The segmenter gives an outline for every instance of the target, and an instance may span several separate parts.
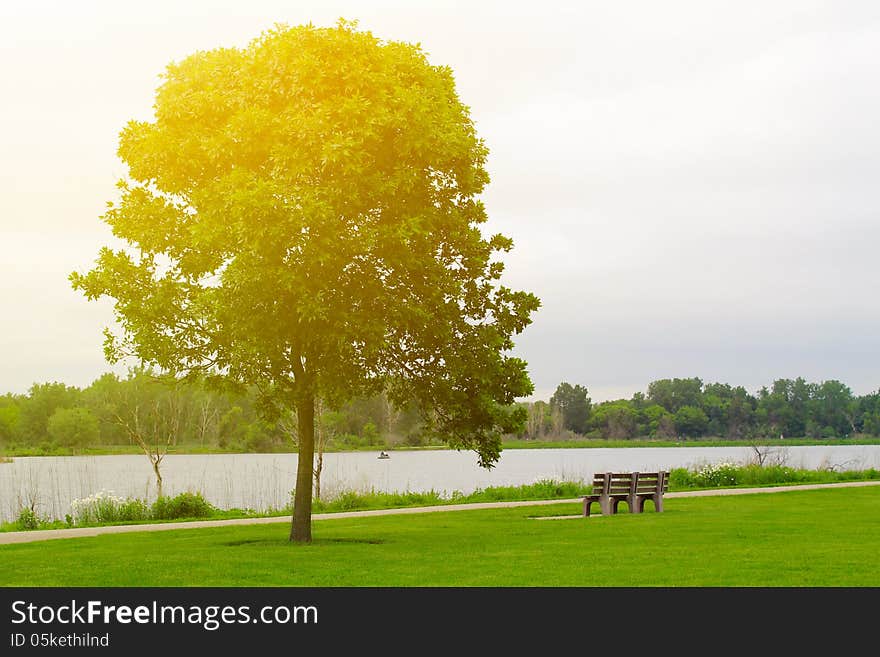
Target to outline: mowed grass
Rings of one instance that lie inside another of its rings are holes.
[[[286,523],[125,534],[0,546],[0,586],[303,586],[326,587],[492,586],[785,587],[880,587],[880,569],[877,562],[880,543],[880,486],[709,497],[666,499],[664,513],[620,514],[608,517],[538,520],[535,516],[578,514],[580,506],[569,502],[556,505],[314,521],[312,545],[288,544]]]

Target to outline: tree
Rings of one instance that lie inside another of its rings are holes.
[[[652,402],[660,405],[674,415],[682,406],[689,406],[700,407],[702,392],[702,380],[698,378],[681,379],[676,377],[675,379],[662,379],[649,383],[647,397]]]
[[[658,404],[650,404],[639,410],[639,417],[643,432],[646,435],[658,437],[671,437],[675,435],[673,422],[671,414]]]
[[[757,400],[751,395],[742,386],[738,386],[732,389],[732,395],[729,400],[727,410],[728,421],[727,434],[729,438],[738,439],[746,436],[754,424],[754,409],[757,404]]]
[[[791,419],[784,435],[803,437],[806,433],[806,425],[810,418],[810,401],[815,395],[816,385],[807,383],[804,378],[800,377],[790,382],[789,391],[789,404],[791,408]]]
[[[0,396],[0,445],[11,443],[17,438],[20,414],[22,400],[16,396],[11,394]]]
[[[33,384],[28,391],[28,396],[21,408],[19,419],[19,430],[26,442],[36,444],[48,438],[48,421],[58,408],[71,408],[78,405],[80,389],[57,382],[51,383]]]
[[[161,473],[161,464],[169,447],[179,434],[184,423],[184,413],[180,381],[169,375],[155,373],[148,369],[134,368],[129,371],[128,378],[116,386],[100,387],[100,394],[107,395],[102,399],[94,398],[111,416],[113,420],[127,435],[131,443],[139,446],[149,460],[155,474],[157,486],[157,497],[163,497],[163,479]]]
[[[602,431],[603,437],[613,439],[629,439],[635,436],[638,428],[638,413],[633,406],[630,400],[622,399],[600,403],[595,407],[591,422]]]
[[[775,381],[769,391],[765,386],[758,391],[758,417],[762,424],[768,428],[772,437],[783,435],[792,422],[793,418],[793,412],[790,402],[790,380],[781,379]]]
[[[566,429],[581,434],[586,432],[590,413],[591,403],[587,389],[580,385],[573,386],[566,382],[561,382],[550,400],[550,404],[562,410],[563,424]]]
[[[708,419],[706,430],[709,435],[718,436],[723,436],[727,433],[728,425],[728,420],[729,402],[727,398],[716,392],[709,392],[708,390],[704,392],[702,400],[701,407]],[[719,384],[713,384],[716,388]]]
[[[105,373],[96,379],[86,388],[82,392],[82,397],[85,405],[98,420],[100,431],[99,441],[103,444],[132,444],[131,438],[117,420],[117,408],[114,404],[115,400],[120,399],[126,382],[121,380],[115,373]]]
[[[552,431],[552,416],[553,408],[546,402],[541,400],[537,400],[531,403],[522,403],[527,413],[527,417],[524,429],[524,434],[527,439],[537,439],[542,438]]]
[[[705,412],[699,408],[691,406],[681,406],[674,415],[676,428],[680,434],[690,437],[696,437],[704,434],[709,425],[709,419]]]
[[[105,351],[111,363],[130,355],[173,374],[204,374],[259,387],[267,418],[284,406],[297,412],[298,460],[291,541],[310,542],[316,399],[336,408],[347,399],[386,390],[394,405],[418,404],[428,430],[458,449],[473,449],[483,467],[492,467],[500,455],[502,434],[516,431],[524,420],[524,410],[512,402],[533,392],[524,361],[511,355],[513,336],[525,329],[540,304],[536,296],[501,285],[503,264],[497,256],[513,248],[510,238],[480,232],[488,214],[478,196],[487,184],[486,149],[457,93],[450,68],[432,65],[418,45],[381,40],[342,20],[335,28],[277,26],[244,47],[199,52],[168,67],[155,99],[155,121],[128,123],[120,137],[119,155],[128,166],[128,178],[120,182],[121,197],[102,217],[129,246],[120,250],[102,249],[92,271],[71,275],[72,285],[91,299],[109,296],[122,332],[105,331]]]
[[[313,496],[315,500],[321,501],[321,477],[323,469],[323,461],[326,447],[329,438],[339,425],[342,419],[341,412],[330,410],[325,410],[322,400],[315,399],[315,424],[314,447],[315,455],[313,473]],[[298,445],[298,420],[295,410],[288,410],[288,412],[280,415],[279,424],[286,435],[291,438],[294,444]]]
[[[199,443],[204,446],[209,435],[216,436],[220,420],[221,408],[218,397],[202,383],[192,391],[191,400],[195,417],[195,428]]]
[[[855,431],[853,401],[852,391],[849,387],[837,380],[826,380],[816,386],[814,399],[815,417],[818,422],[830,437],[841,437]]]
[[[47,429],[49,437],[56,444],[69,447],[78,447],[92,445],[98,442],[100,435],[99,421],[89,409],[81,407],[73,408],[58,408],[49,419]]]
[[[880,436],[880,389],[877,392],[868,394],[857,398],[854,409],[856,416],[857,424],[859,431],[871,435]],[[0,408],[0,433],[2,433],[2,408]]]

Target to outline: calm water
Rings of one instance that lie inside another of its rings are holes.
[[[439,451],[392,451],[390,459],[377,459],[378,452],[350,452],[325,454],[321,488],[326,498],[345,490],[370,491],[436,491],[448,495],[457,490],[465,494],[486,486],[527,484],[543,479],[589,481],[595,471],[650,469],[698,466],[705,463],[727,461],[745,463],[754,455],[750,447],[660,448],[513,449],[504,451],[498,465],[490,471],[478,467],[473,452]],[[123,497],[156,498],[155,479],[147,457],[135,455],[73,457],[22,457],[0,467],[0,520],[15,519],[20,508],[36,503],[39,513],[60,519],[70,512],[70,501],[104,490]],[[168,455],[162,463],[163,493],[170,495],[189,490],[202,492],[210,502],[222,508],[279,508],[287,505],[295,477],[297,457],[291,454],[227,454],[219,455]],[[867,469],[880,467],[880,445],[859,446],[797,446],[773,449],[768,460],[799,468]]]

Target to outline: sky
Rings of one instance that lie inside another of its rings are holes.
[[[24,393],[35,382],[59,381],[84,388],[105,371],[125,372],[104,362],[102,328],[114,324],[111,300],[91,302],[70,287],[68,274],[90,270],[100,247],[114,242],[100,216],[127,170],[116,154],[118,134],[128,120],[151,120],[155,89],[166,66],[199,50],[243,46],[276,24],[329,26],[344,17],[380,38],[421,44],[432,64],[451,66],[458,90],[489,150],[490,183],[482,196],[490,218],[486,230],[512,237],[503,283],[538,295],[543,305],[516,341],[515,354],[527,360],[537,399],[548,399],[561,381],[586,386],[594,402],[631,396],[659,378],[693,377],[743,386],[753,392],[779,378],[838,379],[860,395],[880,389],[880,2],[678,0],[498,2],[278,0],[112,2],[82,0],[0,3],[0,392]]]

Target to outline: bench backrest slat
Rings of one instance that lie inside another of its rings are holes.
[[[669,484],[669,471],[649,472],[637,472],[616,472],[594,473],[592,485],[592,494],[615,495],[645,495],[668,492]]]

